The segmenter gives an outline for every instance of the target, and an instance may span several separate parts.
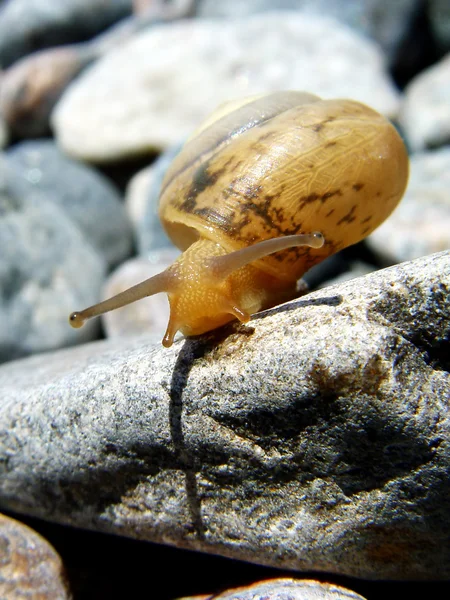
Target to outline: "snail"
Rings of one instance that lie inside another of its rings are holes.
[[[408,177],[408,156],[401,138],[389,121],[369,107],[350,99],[325,100],[308,93],[288,91],[253,97],[219,107],[186,143],[169,168],[162,183],[159,212],[163,227],[183,254],[163,272],[109,299],[70,316],[71,326],[80,327],[85,320],[159,292],[167,292],[170,306],[170,318],[162,343],[169,348],[177,331],[189,336],[204,333],[235,319],[247,323],[251,314],[294,298],[297,280],[310,268],[332,254],[364,238],[389,216],[403,195]]]

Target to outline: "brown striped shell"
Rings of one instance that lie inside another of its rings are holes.
[[[325,238],[325,245],[318,250],[305,246],[290,249],[262,258],[254,264],[268,273],[284,279],[296,280],[312,266],[332,254],[363,239],[387,218],[402,197],[408,179],[408,158],[402,139],[389,121],[369,107],[351,100],[323,100],[310,94],[292,91],[269,94],[224,107],[212,115],[186,144],[169,169],[163,183],[160,202],[160,216],[164,227],[176,245],[183,251],[199,238],[206,238],[219,244],[228,252],[271,238],[320,230]]]

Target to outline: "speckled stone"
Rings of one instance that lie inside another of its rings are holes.
[[[110,53],[87,70],[70,85],[52,113],[52,123],[58,141],[68,153],[86,160],[105,161],[163,150],[186,138],[211,111],[224,101],[252,94],[283,89],[302,89],[326,97],[348,97],[367,103],[388,116],[396,115],[399,101],[398,95],[385,69],[384,58],[377,45],[336,21],[322,17],[288,12],[262,14],[238,20],[186,20],[148,30]]]
[[[450,422],[447,406],[450,393],[449,331],[450,323],[450,251],[401,265],[319,291],[256,316],[245,327],[234,324],[195,339],[181,340],[167,350],[141,338],[110,340],[17,361],[0,367],[0,506],[54,521],[300,571],[322,571],[374,579],[448,579],[450,575]]]
[[[271,580],[260,582],[247,586],[229,590],[212,596],[198,596],[191,598],[181,598],[177,600],[365,600],[362,596],[342,587],[313,580],[277,579],[271,579]]]
[[[22,600],[27,597],[33,600],[67,600],[71,597],[66,585],[61,558],[47,541],[29,527],[13,519],[0,514],[0,598],[7,600]]]

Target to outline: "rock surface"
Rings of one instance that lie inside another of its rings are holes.
[[[99,324],[91,323],[86,330],[72,330],[68,325],[68,316],[75,306],[86,306],[98,300],[105,272],[105,262],[79,229],[54,202],[38,191],[32,189],[7,162],[4,156],[0,156],[0,362],[37,352],[93,339]]]
[[[410,156],[410,177],[407,190],[402,200],[391,216],[367,238],[366,243],[385,261],[390,264],[409,260],[450,248],[450,148],[446,148],[417,154]]]
[[[413,151],[421,151],[427,148],[437,147],[450,142],[450,53],[445,58],[416,76],[406,88],[404,98],[399,115],[399,119],[407,139]]]
[[[168,350],[151,344],[144,337],[131,340],[111,340],[17,361],[0,367],[0,506],[47,519],[285,568],[324,571],[368,578],[397,579],[450,578],[450,459],[448,399],[450,394],[449,329],[450,252],[446,252],[407,263],[312,294],[254,317],[247,328],[233,324],[197,339],[181,341]]]
[[[22,600],[26,598],[41,600],[64,600],[70,598],[65,582],[62,563],[61,559],[51,545],[37,533],[25,525],[13,519],[0,514],[0,598],[7,600]]]
[[[30,192],[37,191],[61,209],[68,217],[72,219],[86,236],[86,240],[98,250],[110,266],[114,266],[129,256],[132,250],[132,230],[118,192],[109,180],[89,166],[73,160],[63,154],[53,140],[36,140],[19,143],[5,153],[8,163],[17,170],[21,178],[28,185]]]
[[[326,97],[348,97],[365,102],[389,116],[395,115],[398,108],[398,95],[384,69],[384,58],[375,44],[333,20],[288,12],[273,12],[238,20],[189,20],[153,28],[137,36],[90,67],[67,89],[52,115],[53,127],[60,145],[71,155],[94,161],[106,161],[168,148],[186,137],[218,104],[236,97],[282,89],[302,89]]]
[[[273,579],[267,581],[259,582],[249,586],[229,590],[219,594],[210,596],[199,596],[192,598],[181,598],[177,600],[365,600],[362,596],[342,587],[313,580],[277,579]]]

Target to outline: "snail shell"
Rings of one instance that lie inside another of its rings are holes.
[[[184,253],[172,266],[162,273],[108,300],[71,316],[71,325],[80,326],[86,319],[163,290],[168,293],[172,313],[163,343],[170,346],[177,329],[188,335],[203,333],[235,318],[245,322],[251,314],[290,298],[295,292],[295,283],[309,268],[338,251],[363,239],[388,217],[403,195],[408,177],[408,157],[402,139],[389,121],[369,107],[351,100],[323,100],[311,94],[299,92],[278,92],[231,103],[222,107],[207,120],[185,145],[170,167],[163,182],[160,199],[160,219],[169,236]]]
[[[393,126],[382,116],[367,106],[351,100],[323,100],[310,94],[295,92],[278,92],[255,99],[240,106],[232,105],[232,112],[211,117],[195,137],[190,140],[169,168],[162,186],[160,212],[161,221],[169,236],[180,249],[184,250],[200,236],[215,241],[229,252],[269,238],[320,230],[326,241],[320,250],[303,247],[287,250],[259,260],[257,266],[279,277],[297,280],[311,267],[328,256],[366,237],[391,213],[403,194],[408,176],[408,160],[402,140]]]

